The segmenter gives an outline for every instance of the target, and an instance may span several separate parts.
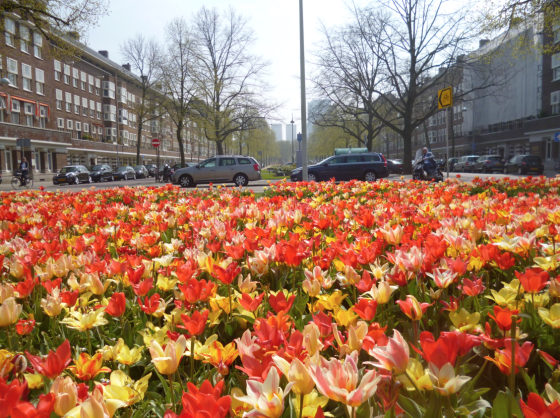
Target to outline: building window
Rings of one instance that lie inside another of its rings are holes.
[[[65,64],[64,65],[64,82],[65,84],[69,84],[70,83],[70,79],[71,69],[69,65]]]
[[[56,81],[60,81],[61,79],[61,65],[60,61],[54,60],[54,77]]]
[[[50,171],[52,171],[52,152],[53,151],[49,150],[47,152],[47,169]]]
[[[560,42],[560,30],[556,30],[555,32],[554,30],[554,43],[556,43]]]
[[[11,123],[15,124],[19,124],[20,122],[20,104],[19,100],[16,100],[12,99],[11,119]]]
[[[79,104],[74,104],[74,113],[79,115],[80,113],[80,108]]]
[[[65,106],[66,112],[71,112],[72,104],[72,94],[67,92],[65,94]]]
[[[551,81],[556,81],[560,79],[560,67],[558,67],[553,69],[553,80]]]
[[[5,166],[7,171],[11,171],[12,169],[11,150],[7,149],[4,150],[5,156],[5,162],[6,162]]]
[[[115,97],[115,84],[112,82],[104,81],[103,84],[103,97],[108,97],[114,99]]]
[[[44,71],[40,69],[36,68],[35,70],[36,80],[36,90],[37,94],[44,95]]]
[[[61,90],[57,89],[56,90],[56,109],[58,110],[62,110],[62,105],[63,95]]]
[[[22,71],[23,85],[23,89],[27,91],[31,91],[32,89],[32,67],[28,65],[24,64],[22,64]]]
[[[83,127],[84,132],[89,133],[89,124],[85,123],[84,122]]]
[[[34,53],[35,57],[38,58],[42,59],[42,37],[40,33],[39,32],[35,32],[33,33]]]
[[[25,124],[27,126],[33,126],[33,122],[34,106],[33,104],[25,102],[24,104]]]
[[[29,53],[29,49],[30,33],[29,28],[20,24],[20,47],[21,51],[25,53]]]
[[[64,119],[60,118],[57,118],[57,127],[59,131],[64,131]]]
[[[73,121],[71,120],[67,120],[67,131],[69,132],[73,130]]]
[[[9,79],[12,86],[17,87],[17,83],[18,69],[17,61],[13,60],[14,59],[7,58],[7,63],[8,79]]]
[[[79,71],[77,69],[73,68],[73,87],[78,88],[79,78]]]
[[[103,105],[104,120],[107,121],[111,121],[115,122],[116,120],[116,106],[112,105]]]
[[[16,31],[15,27],[15,23],[12,19],[6,18],[5,19],[4,23],[5,29],[5,40],[7,45],[13,47],[15,47],[15,42],[14,42]]]
[[[554,116],[560,113],[560,91],[556,91],[551,93],[551,112]]]
[[[40,112],[39,117],[40,115],[39,122],[39,127],[46,129],[47,118],[48,116],[48,108],[45,106],[40,106]]]

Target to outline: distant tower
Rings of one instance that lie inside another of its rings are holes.
[[[283,125],[278,123],[277,124],[273,124],[272,123],[271,128],[275,134],[276,138],[276,141],[282,141],[283,139],[282,133],[283,129]]]

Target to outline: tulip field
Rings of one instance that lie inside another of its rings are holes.
[[[77,192],[26,191],[0,194],[0,418],[115,418],[242,418],[505,417],[560,418],[560,178],[476,179],[471,185],[454,179],[438,184],[416,182],[274,183],[260,196],[237,188],[182,189],[172,186],[81,190]]]

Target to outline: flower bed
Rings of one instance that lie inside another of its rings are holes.
[[[195,417],[199,418],[252,417],[426,417],[493,416],[560,417],[560,286],[558,244],[560,236],[560,180],[529,177],[521,180],[477,180],[471,185],[454,180],[438,185],[416,182],[274,183],[259,200],[250,192],[215,187],[194,192],[168,186],[161,188],[90,189],[77,193],[24,192],[1,194],[0,287],[0,415],[4,417]]]

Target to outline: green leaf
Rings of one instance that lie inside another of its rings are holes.
[[[482,395],[490,390],[489,388],[482,388],[475,390],[469,391],[465,393],[462,399],[462,403],[465,404],[469,404],[479,399]]]
[[[486,409],[491,408],[491,404],[487,401],[483,400],[478,400],[476,401],[471,403],[467,405],[459,407],[457,410],[459,411],[461,415],[465,415],[469,416],[476,413],[480,411],[484,412]]]
[[[442,400],[441,398],[434,389],[431,393],[429,401],[427,410],[423,418],[437,418],[441,417],[442,409]]]
[[[416,402],[411,399],[404,396],[400,393],[397,404],[411,417],[414,418],[423,418],[423,412]]]
[[[371,416],[371,409],[368,402],[364,402],[363,404],[359,406],[356,412],[356,418],[370,418]]]
[[[254,324],[255,320],[256,319],[245,315],[235,315],[235,318],[240,318],[245,320],[252,324]]]
[[[509,391],[507,392],[500,391],[494,400],[492,410],[492,418],[511,418],[512,415],[517,415],[517,417],[522,417],[524,416],[518,403],[518,402]],[[509,413],[511,410],[511,414]]]
[[[156,370],[157,375],[159,378],[162,384],[166,398],[166,403],[170,403],[171,401],[171,394],[170,389],[168,383],[164,377]]]
[[[524,368],[519,368],[522,376],[528,389],[532,392],[538,394],[538,392],[536,386],[535,377],[534,375],[530,377],[527,374],[523,369]]]

